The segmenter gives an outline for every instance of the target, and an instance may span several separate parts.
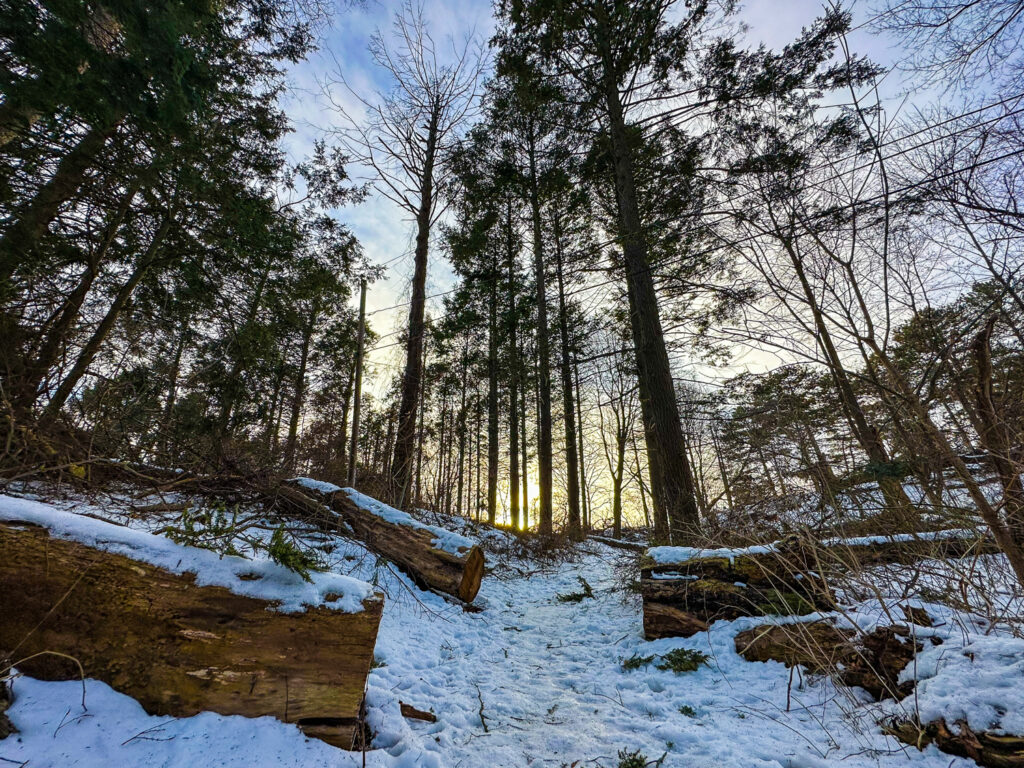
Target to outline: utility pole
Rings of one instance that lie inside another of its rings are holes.
[[[357,450],[360,418],[361,387],[364,351],[365,329],[365,314],[367,287],[366,278],[361,279],[359,319],[357,335],[357,348],[355,368],[355,378],[353,412],[347,483],[349,487],[354,487],[356,478],[356,454]]]

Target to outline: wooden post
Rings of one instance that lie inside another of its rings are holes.
[[[361,282],[359,320],[357,336],[357,347],[355,375],[355,385],[350,449],[348,466],[347,483],[350,487],[354,487],[356,479],[356,458],[360,417],[361,391],[365,336],[365,315],[367,283],[364,277]]]

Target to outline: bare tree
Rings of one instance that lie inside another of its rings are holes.
[[[406,346],[406,358],[391,468],[394,502],[401,507],[408,502],[415,447],[417,405],[423,370],[424,319],[430,233],[448,206],[442,195],[449,178],[448,162],[462,128],[469,122],[477,104],[477,87],[485,59],[471,38],[445,52],[431,38],[421,5],[408,2],[396,13],[390,40],[378,31],[371,40],[370,52],[375,63],[390,74],[391,86],[369,98],[353,91],[340,72],[324,86],[328,97],[345,122],[336,132],[349,154],[372,170],[378,192],[409,214],[416,224],[414,264]],[[338,99],[338,84],[354,97],[365,114],[361,119]]]

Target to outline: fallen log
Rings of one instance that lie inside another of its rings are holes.
[[[620,539],[612,538],[595,534],[590,534],[588,538],[611,547],[641,553],[646,551],[647,545]]]
[[[230,557],[175,544],[165,538],[63,512],[34,502],[8,500],[0,514],[0,656],[25,674],[45,680],[95,678],[136,699],[149,714],[183,717],[206,711],[253,717],[269,715],[297,725],[308,735],[350,749],[360,722],[361,707],[383,605],[382,597],[365,583],[334,574],[313,574],[311,583],[275,563]]]
[[[933,743],[942,751],[952,755],[968,758],[987,768],[1024,768],[1024,736],[972,730],[965,721],[957,721],[955,731],[942,719],[922,725],[908,720],[894,722],[886,726],[885,731],[904,742],[921,750]]]
[[[484,571],[483,550],[470,539],[438,527],[424,524],[407,514],[351,489],[343,489],[315,481],[293,480],[277,489],[278,501],[295,511],[303,513],[326,531],[346,533],[361,541],[370,549],[391,561],[423,589],[434,590],[457,598],[466,603],[471,603],[479,591]]]
[[[864,688],[874,699],[894,698],[900,700],[913,691],[913,681],[898,682],[899,675],[921,649],[921,644],[913,641],[908,627],[902,625],[879,627],[866,634],[838,627],[826,620],[806,623],[760,626],[738,633],[734,640],[737,653],[749,661],[765,662],[770,660],[782,662],[787,666],[802,665],[810,674],[829,675],[844,685]]]
[[[643,599],[645,635],[648,639],[673,636],[689,637],[709,622],[761,615],[802,615],[833,607],[830,584],[835,575],[873,566],[910,563],[927,558],[958,558],[998,552],[994,542],[973,531],[951,530],[910,535],[817,541],[798,535],[774,543],[739,549],[697,549],[685,547],[660,547],[650,549],[641,561],[640,591]],[[649,621],[647,613],[655,614]]]

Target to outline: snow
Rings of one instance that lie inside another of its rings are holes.
[[[768,554],[776,551],[775,543],[766,545],[755,545],[743,548],[704,548],[684,546],[662,546],[649,548],[646,554],[658,564],[673,564],[696,559],[713,558],[728,558],[731,563],[736,557],[755,554]]]
[[[866,703],[863,692],[836,688],[829,679],[795,675],[779,662],[747,663],[734,652],[735,634],[765,622],[765,617],[715,622],[708,631],[687,639],[643,640],[639,598],[622,587],[636,576],[628,568],[634,556],[596,543],[583,544],[572,561],[555,564],[516,557],[488,561],[496,568],[485,577],[478,600],[485,610],[469,614],[435,594],[418,590],[411,581],[353,542],[318,533],[316,541],[332,543],[329,566],[335,572],[378,584],[387,595],[366,696],[368,723],[376,735],[364,763],[371,768],[554,768],[571,764],[616,768],[619,750],[640,750],[652,761],[664,756],[663,768],[892,768],[909,764],[919,768],[973,768],[974,762],[942,753],[932,746],[920,753],[881,733],[884,718],[911,714],[916,701]],[[313,768],[363,765],[363,754],[342,752],[301,734],[295,726],[266,718],[226,717],[209,713],[182,719],[147,716],[135,701],[89,680],[84,712],[79,682],[43,682],[21,677],[14,680],[14,701],[8,713],[21,732],[0,743],[0,759],[37,766],[101,768],[111,765]],[[937,634],[944,642],[923,652],[912,674],[921,680],[917,704],[927,716],[965,717],[973,727],[996,723],[1011,731],[1024,732],[1023,642],[953,609],[921,603],[939,621],[937,629],[914,628],[920,635]],[[631,672],[621,669],[624,658],[666,654],[677,647],[708,653],[708,665],[679,676],[651,665]],[[856,602],[837,620],[870,629],[896,612],[895,602]],[[437,714],[437,723],[406,720],[400,715],[400,701]],[[559,602],[557,595],[580,591],[580,576],[593,586],[594,598],[575,603]],[[479,539],[499,545],[509,535],[486,529]],[[779,618],[775,624],[814,620],[817,616]]]
[[[917,687],[916,704],[923,722],[930,722],[942,718],[951,726],[964,719],[973,731],[992,730],[1017,735],[1024,734],[1024,640],[1002,636],[977,636],[965,645],[955,644],[952,649],[945,644],[927,648],[917,656],[916,667],[907,667],[903,679],[916,679],[920,681]]]
[[[662,546],[649,548],[646,553],[657,565],[669,565],[697,559],[728,558],[731,563],[738,557],[746,555],[771,554],[778,551],[778,541],[768,544],[756,545],[740,548],[704,548],[684,546]],[[951,529],[917,533],[870,536],[847,538],[833,538],[822,540],[821,544],[828,547],[861,546],[890,542],[906,542],[922,540],[931,541],[958,539],[976,539],[985,535],[984,529]]]
[[[341,488],[355,504],[362,509],[393,524],[416,528],[430,532],[434,535],[432,546],[437,549],[457,555],[472,548],[477,544],[474,540],[450,530],[421,522],[407,513],[390,506],[369,496],[363,494],[352,488]]]
[[[342,490],[340,486],[328,482],[305,477],[296,477],[287,482],[293,482],[303,488],[317,492],[325,495]]]
[[[198,586],[212,585],[226,587],[234,593],[271,601],[271,607],[282,612],[301,612],[308,606],[322,606],[349,613],[363,611],[362,601],[376,594],[371,584],[344,575],[329,573],[310,573],[311,582],[307,582],[297,573],[268,559],[249,559],[233,556],[220,557],[212,551],[180,545],[167,538],[67,511],[36,501],[0,495],[0,520],[33,524],[47,528],[51,535],[62,539],[76,541],[97,549],[126,556],[178,574],[193,573]]]

